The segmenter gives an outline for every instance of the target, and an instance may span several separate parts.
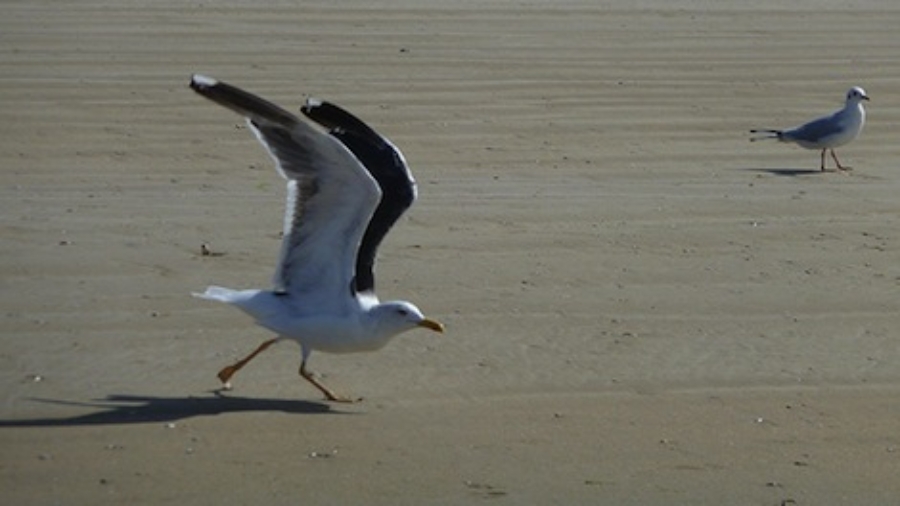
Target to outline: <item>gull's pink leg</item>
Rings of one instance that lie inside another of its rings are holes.
[[[831,155],[834,160],[836,164],[838,169],[842,171],[846,171],[851,169],[851,167],[846,167],[842,165],[838,159],[834,150],[835,149],[831,149]]]

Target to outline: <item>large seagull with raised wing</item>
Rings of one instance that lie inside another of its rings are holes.
[[[276,333],[278,337],[265,341],[248,356],[218,372],[218,377],[228,389],[231,377],[264,349],[284,339],[298,341],[303,354],[299,374],[332,401],[351,401],[329,389],[305,367],[312,350],[339,353],[379,350],[399,333],[420,327],[443,333],[443,325],[424,316],[414,304],[404,301],[380,302],[375,294],[373,271],[377,248],[390,229],[416,198],[416,184],[400,151],[389,141],[353,115],[333,104],[310,99],[302,109],[303,119],[253,94],[209,77],[193,75],[189,86],[201,95],[245,117],[248,125],[270,154],[279,173],[287,180],[287,201],[281,252],[271,290],[235,290],[211,285],[196,297],[233,304],[254,318],[258,324]]]

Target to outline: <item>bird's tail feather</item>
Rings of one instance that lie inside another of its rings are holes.
[[[259,323],[266,327],[266,322],[279,315],[283,305],[272,299],[279,297],[271,292],[253,289],[243,290],[237,290],[216,286],[210,286],[202,293],[191,293],[195,297],[229,304],[235,306],[251,316]]]
[[[751,137],[750,140],[752,142],[769,139],[781,139],[783,132],[782,130],[766,129],[754,129],[750,130],[750,134],[755,134],[755,137]]]
[[[233,304],[241,302],[247,299],[256,293],[256,290],[235,290],[218,286],[208,286],[205,291],[201,293],[197,292],[192,293],[193,296],[201,299],[210,300]]]

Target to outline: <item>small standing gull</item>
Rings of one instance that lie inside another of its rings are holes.
[[[792,142],[808,149],[821,149],[821,158],[820,171],[826,171],[825,155],[826,151],[830,152],[839,170],[847,170],[851,168],[842,166],[836,155],[834,148],[844,145],[855,139],[861,131],[865,123],[865,111],[861,102],[870,100],[863,88],[859,87],[853,87],[847,93],[844,107],[830,115],[819,118],[797,127],[785,130],[757,129],[749,131],[754,134],[763,134],[763,136],[751,138],[751,141],[766,139],[776,139],[783,142]]]
[[[287,200],[282,245],[271,290],[234,290],[213,285],[195,296],[234,305],[254,318],[258,324],[276,333],[277,337],[266,341],[244,358],[217,373],[227,390],[233,375],[263,350],[282,339],[295,340],[301,345],[302,359],[299,373],[330,400],[344,402],[353,401],[330,390],[305,367],[312,350],[339,353],[379,350],[399,333],[420,327],[443,333],[443,325],[424,316],[416,306],[406,301],[380,302],[375,294],[373,272],[377,248],[388,231],[416,199],[416,184],[400,151],[390,142],[353,115],[335,105],[310,98],[302,109],[305,120],[255,95],[209,77],[193,75],[189,86],[202,96],[245,117],[247,124],[274,160],[277,171],[287,180]]]

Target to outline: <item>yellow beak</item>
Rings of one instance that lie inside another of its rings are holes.
[[[428,318],[424,318],[420,323],[419,321],[418,326],[432,330],[436,332],[443,333],[444,331],[444,326],[440,323],[434,320]]]

